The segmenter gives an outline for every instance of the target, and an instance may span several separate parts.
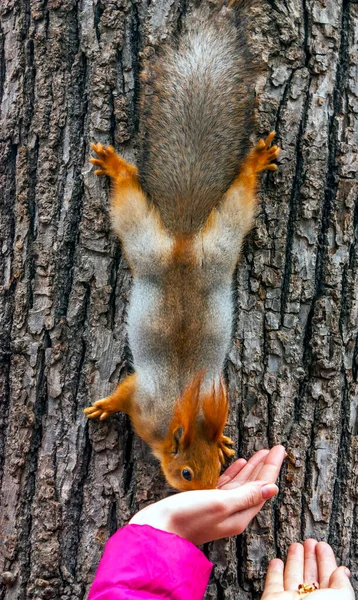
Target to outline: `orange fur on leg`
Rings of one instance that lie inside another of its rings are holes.
[[[103,399],[94,402],[92,406],[84,409],[84,413],[87,414],[88,418],[94,418],[99,417],[101,421],[107,418],[107,417],[116,412],[123,412],[131,415],[132,399],[136,386],[136,374],[131,375],[126,377],[117,387],[111,395]]]

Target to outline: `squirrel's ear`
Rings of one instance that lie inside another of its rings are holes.
[[[177,445],[184,449],[188,447],[191,443],[195,433],[196,424],[196,420],[198,416],[200,405],[199,401],[200,393],[200,389],[204,373],[199,373],[188,386],[182,396],[176,401],[174,409],[174,416],[170,428],[170,433],[174,438]]]
[[[219,385],[213,386],[212,390],[209,394],[205,395],[201,402],[204,420],[203,428],[205,429],[209,440],[214,442],[218,441],[226,424],[228,413],[228,399],[226,389],[221,379]]]
[[[173,436],[175,441],[177,445],[179,445],[181,438],[182,440],[183,432],[183,427],[179,426],[181,427],[177,427],[173,432]]]

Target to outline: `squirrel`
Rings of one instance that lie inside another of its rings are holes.
[[[121,411],[129,415],[135,431],[150,447],[159,460],[167,482],[179,491],[214,488],[226,458],[234,455],[233,442],[223,433],[228,413],[228,395],[222,372],[231,339],[233,316],[232,280],[244,236],[252,228],[257,202],[258,174],[264,170],[275,170],[279,148],[272,144],[274,131],[248,152],[249,140],[253,128],[255,65],[247,48],[242,10],[223,7],[210,17],[208,7],[194,10],[179,40],[168,43],[142,75],[140,114],[142,133],[138,168],[121,158],[110,145],[105,147],[100,143],[90,145],[98,157],[89,159],[97,168],[96,174],[110,177],[112,186],[110,210],[112,225],[119,237],[133,276],[133,283],[128,314],[128,338],[133,357],[134,372],[121,381],[112,394],[84,410],[88,417],[104,419],[115,412]]]

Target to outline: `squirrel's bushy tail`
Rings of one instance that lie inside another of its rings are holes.
[[[238,8],[239,18],[235,23],[234,9],[225,8],[210,15],[209,8],[203,7],[188,15],[185,29],[176,43],[168,44],[147,67],[143,77],[143,88],[141,100],[141,121],[142,142],[139,169],[142,187],[159,211],[166,228],[175,233],[191,233],[198,230],[205,222],[213,207],[217,205],[237,174],[241,163],[246,154],[253,125],[254,102],[253,91],[257,68],[247,45],[244,13]]]

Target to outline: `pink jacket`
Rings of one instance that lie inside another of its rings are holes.
[[[146,525],[132,525],[119,529],[108,541],[87,600],[154,600],[158,598],[163,598],[171,600],[202,600],[212,568],[212,564],[196,546],[174,534],[155,529]]]

